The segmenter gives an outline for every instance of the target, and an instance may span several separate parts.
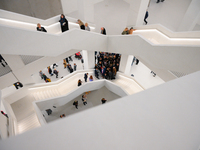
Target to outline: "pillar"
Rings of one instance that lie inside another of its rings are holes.
[[[90,51],[82,50],[83,57],[84,61],[84,69],[94,69],[95,63],[95,57],[94,53],[96,53],[94,51]]]
[[[138,26],[143,25],[144,21],[144,16],[145,18],[146,11],[148,7],[149,3],[150,0],[134,0],[136,1],[130,0],[123,0],[126,2],[130,4],[129,13],[128,15],[127,26]]]
[[[131,55],[122,54],[121,57],[119,71],[127,75],[129,75],[131,69],[131,65],[133,58],[133,56]]]
[[[200,17],[200,1],[198,0],[192,0],[182,20],[180,24],[180,25],[177,30],[180,31],[192,31],[196,24],[197,24],[198,20]]]

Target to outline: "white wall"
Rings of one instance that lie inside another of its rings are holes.
[[[107,104],[98,106],[94,109],[89,109],[80,113],[78,113],[51,123],[44,126],[9,139],[0,142],[0,148],[5,150],[36,149],[58,149],[63,150],[67,147],[71,149],[81,149],[85,150],[92,149],[98,150],[107,149],[111,150],[122,149],[130,150],[134,149],[147,150],[196,150],[199,148],[200,138],[200,100],[199,90],[200,88],[200,72],[198,72],[193,74],[183,77],[144,91],[133,95],[122,98]],[[98,141],[92,143],[87,141],[94,141]]]
[[[8,137],[8,131],[7,124],[8,126],[7,121],[7,117],[0,113],[0,136],[3,140],[4,139]]]

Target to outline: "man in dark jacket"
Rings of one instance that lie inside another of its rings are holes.
[[[37,27],[37,31],[47,32],[45,28],[43,27],[41,27],[41,26],[38,22]]]
[[[84,76],[85,82],[87,82],[88,74],[89,73],[85,73]]]

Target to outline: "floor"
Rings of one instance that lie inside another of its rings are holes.
[[[159,85],[163,83],[165,83],[160,77],[156,75],[157,76],[153,77],[153,74],[152,74],[150,69],[147,67],[140,61],[138,65],[133,64],[130,71],[130,75],[134,75],[134,79],[141,85],[146,89]]]
[[[99,89],[98,90],[92,91],[87,96],[87,105],[83,105],[82,101],[81,99],[82,95],[77,96],[77,97],[68,103],[60,107],[54,108],[52,114],[46,117],[47,124],[48,123],[54,121],[58,119],[62,119],[60,117],[61,114],[65,114],[66,116],[66,117],[75,113],[76,113],[87,110],[88,109],[95,107],[99,105],[102,105],[101,100],[104,96],[108,103],[121,97],[117,95],[110,91],[105,87],[103,87]],[[78,108],[77,110],[73,104],[73,103],[76,99],[79,103],[78,104]],[[103,96],[102,98],[102,94]]]
[[[55,81],[56,81],[62,77],[63,77],[70,74],[70,73],[67,68],[65,69],[64,70],[63,60],[61,60],[58,62],[55,63],[59,66],[55,68],[57,69],[55,70],[59,71],[59,74],[57,79],[55,75],[51,76],[48,72],[48,69],[46,68],[43,69],[42,72],[45,73],[46,76],[50,78],[52,82]],[[70,61],[68,62],[72,65],[72,69],[75,62],[77,66],[77,70],[82,70],[83,68],[83,64],[82,66],[81,60],[78,60],[73,54],[72,59],[74,61]],[[42,78],[39,75],[39,71],[35,73],[32,76],[33,80],[34,78],[35,83],[45,83],[45,81],[40,79]],[[51,65],[51,69],[52,67],[54,65]]]

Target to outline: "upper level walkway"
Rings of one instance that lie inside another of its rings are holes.
[[[57,56],[62,54],[67,51],[74,50],[72,49],[78,50],[101,51],[118,53],[137,56],[141,58],[147,62],[151,65],[157,68],[161,68],[174,71],[181,72],[188,74],[199,70],[200,58],[200,51],[199,32],[183,33],[178,34],[178,39],[174,37],[171,39],[173,34],[177,35],[177,33],[169,32],[171,31],[166,32],[166,30],[161,27],[152,30],[142,29],[143,27],[138,28],[135,34],[126,36],[122,35],[108,36],[110,35],[102,35],[98,33],[85,31],[78,29],[70,29],[69,31],[59,34],[57,34],[60,29],[60,26],[58,22],[59,16],[46,20],[42,20],[17,14],[11,15],[1,14],[0,18],[4,18],[0,21],[6,23],[4,22],[8,21],[6,25],[1,25],[0,32],[0,39],[2,43],[0,53],[3,54],[22,55],[53,56]],[[14,25],[16,21],[24,22],[26,20],[25,26],[31,26],[35,25],[35,27],[31,29],[20,28],[23,26],[13,27],[9,26],[9,21],[5,19],[12,20],[15,16],[15,21],[11,24]],[[35,31],[36,25],[39,22],[47,26],[48,33],[43,33]],[[162,33],[171,33],[170,37]],[[185,61],[192,57],[187,64]],[[189,36],[185,36],[188,34]]]

